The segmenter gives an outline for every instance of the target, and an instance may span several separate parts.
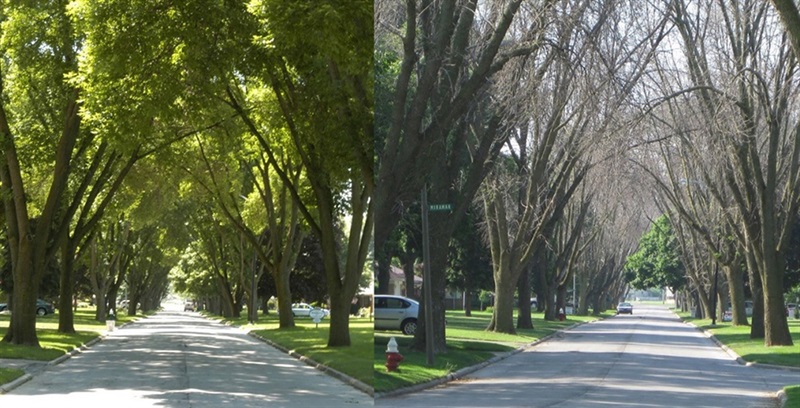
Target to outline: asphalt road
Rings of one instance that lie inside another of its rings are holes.
[[[244,331],[206,320],[193,313],[163,312],[114,332],[103,341],[59,365],[48,367],[30,381],[6,395],[0,395],[0,406],[5,407],[209,407],[340,407],[373,406],[373,398],[247,335]]]
[[[557,408],[606,407],[711,407],[727,408],[777,407],[776,392],[788,384],[800,384],[800,372],[742,366],[697,330],[681,322],[666,308],[658,306],[636,306],[632,316],[624,315],[585,325],[561,334],[556,338],[477,371],[465,378],[441,387],[403,396],[376,400],[376,406],[407,407],[548,407]]]

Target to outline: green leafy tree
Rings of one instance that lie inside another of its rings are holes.
[[[53,259],[70,221],[62,210],[72,168],[75,148],[88,144],[81,131],[81,119],[78,114],[80,95],[79,88],[63,80],[75,73],[80,39],[74,31],[66,10],[66,1],[4,4],[2,12],[3,23],[0,35],[0,54],[3,62],[0,68],[0,146],[0,172],[1,190],[13,271],[14,291],[12,298],[13,313],[9,329],[3,340],[11,343],[39,346],[35,328],[35,299],[48,262]]]
[[[305,1],[255,1],[250,6],[258,20],[257,49],[260,64],[255,64],[243,80],[228,89],[228,102],[233,106],[269,157],[269,164],[275,168],[281,179],[288,186],[313,234],[320,238],[331,306],[331,319],[328,346],[350,346],[349,307],[357,290],[372,239],[373,219],[374,162],[372,53],[373,8],[370,0],[349,0]],[[268,130],[252,114],[253,109],[260,107],[250,91],[260,85],[266,86],[273,92],[293,147],[304,168],[304,173],[314,200],[304,200],[301,191],[275,157]],[[340,225],[348,225],[345,240],[339,237]]]
[[[625,263],[626,279],[635,289],[644,289],[668,287],[676,294],[686,283],[685,268],[683,264],[679,246],[667,216],[663,215],[654,221],[650,229],[641,237],[638,250],[627,258]]]

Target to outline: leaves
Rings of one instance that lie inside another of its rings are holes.
[[[652,225],[649,231],[642,236],[637,252],[627,258],[625,265],[626,278],[631,285],[638,289],[644,289],[668,287],[674,290],[680,289],[686,282],[685,272],[678,243],[673,235],[673,231],[668,218],[663,214]]]

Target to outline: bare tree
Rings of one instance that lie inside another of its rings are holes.
[[[375,196],[375,236],[376,260],[384,263],[388,260],[382,253],[384,245],[410,203],[414,201],[425,184],[430,187],[431,203],[452,203],[453,211],[447,216],[431,218],[431,258],[432,281],[423,283],[432,286],[435,298],[443,300],[446,282],[445,270],[448,244],[455,227],[462,219],[507,134],[502,125],[505,112],[498,106],[492,107],[492,95],[488,90],[494,77],[510,60],[529,54],[542,47],[543,28],[548,21],[545,15],[555,0],[530,1],[522,8],[522,0],[480,2],[476,0],[415,1],[407,0],[402,15],[395,2],[381,1],[376,2],[376,49],[399,55],[399,66],[391,93],[388,125],[376,121],[378,156],[378,171]],[[437,353],[446,351],[444,331],[444,306],[440,301],[422,308],[433,307],[434,349]],[[378,264],[378,291],[386,290],[388,266]],[[415,342],[417,347],[424,345],[424,321],[420,321]]]
[[[713,201],[738,243],[723,252],[721,232],[711,228],[712,217],[701,221],[697,216],[701,211],[679,211],[685,221],[704,223],[694,227],[722,265],[740,261],[730,257],[734,247],[744,249],[748,267],[763,286],[765,345],[786,345],[792,343],[783,309],[783,278],[788,237],[800,203],[800,165],[800,135],[796,121],[790,113],[797,106],[796,61],[780,31],[776,17],[762,1],[729,2],[721,1],[700,4],[672,1],[665,4],[678,35],[669,44],[680,44],[685,57],[681,59],[668,52],[660,62],[658,79],[651,82],[665,99],[677,99],[657,117],[657,122],[673,124],[659,127],[677,138],[662,139],[662,145],[680,146],[681,159],[688,164],[671,163],[673,169],[686,169],[687,177],[669,176],[673,183],[681,180],[694,196]],[[681,200],[690,195],[684,193],[672,201]],[[736,291],[740,283],[734,282],[730,285]],[[663,169],[656,169],[653,174],[663,174]]]

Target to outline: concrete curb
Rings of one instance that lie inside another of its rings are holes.
[[[0,385],[0,395],[5,394],[15,389],[33,379],[32,375],[26,373],[22,376],[6,384]]]
[[[310,366],[355,388],[360,391],[365,393],[374,398],[374,387],[371,386],[359,380],[326,365],[319,363],[312,359],[298,353],[255,333],[253,330],[221,320],[209,316],[201,315],[203,317],[231,327],[237,327],[245,331],[249,336],[261,341],[282,352],[305,363]]]
[[[562,332],[571,330],[583,325],[593,323],[591,322],[579,322],[572,325],[556,331],[533,342],[524,345],[514,350],[499,354],[489,359],[472,366],[466,367],[430,381],[381,393],[375,393],[373,398],[377,399],[392,397],[417,392],[444,384],[464,377],[467,375],[500,361],[538,345],[555,337]]]
[[[75,355],[79,354],[108,337],[108,332],[105,332],[92,339],[86,343],[57,358],[46,363],[47,368],[58,365],[71,358]],[[15,389],[33,379],[36,376],[27,373],[22,376],[8,383],[0,385],[0,395],[9,393]],[[135,320],[116,327],[116,331],[120,329],[136,322]]]
[[[788,397],[785,391],[781,390],[776,393],[776,398],[778,399],[780,408],[781,407],[785,407],[786,403],[787,403]]]
[[[247,331],[248,335],[265,343],[287,354],[292,357],[297,359],[312,367],[349,385],[371,396],[374,396],[374,388],[371,386],[359,380],[326,365],[319,363],[312,359],[295,352],[260,335],[252,331]]]
[[[779,366],[777,365],[749,362],[746,361],[733,350],[719,340],[709,331],[699,327],[693,323],[684,321],[681,319],[683,323],[688,325],[703,333],[707,337],[711,339],[714,343],[724,351],[738,363],[742,366],[763,368],[794,372],[800,372],[800,367]],[[783,389],[777,392],[776,395],[780,407],[784,407],[787,401],[788,397]],[[681,318],[676,313],[675,315]]]
[[[690,322],[682,321],[686,324],[701,332],[715,343],[719,347],[740,364],[749,367],[755,367],[779,370],[796,372],[800,372],[800,367],[782,366],[778,365],[750,362],[746,361],[733,350],[716,338],[713,333],[698,326]]]

